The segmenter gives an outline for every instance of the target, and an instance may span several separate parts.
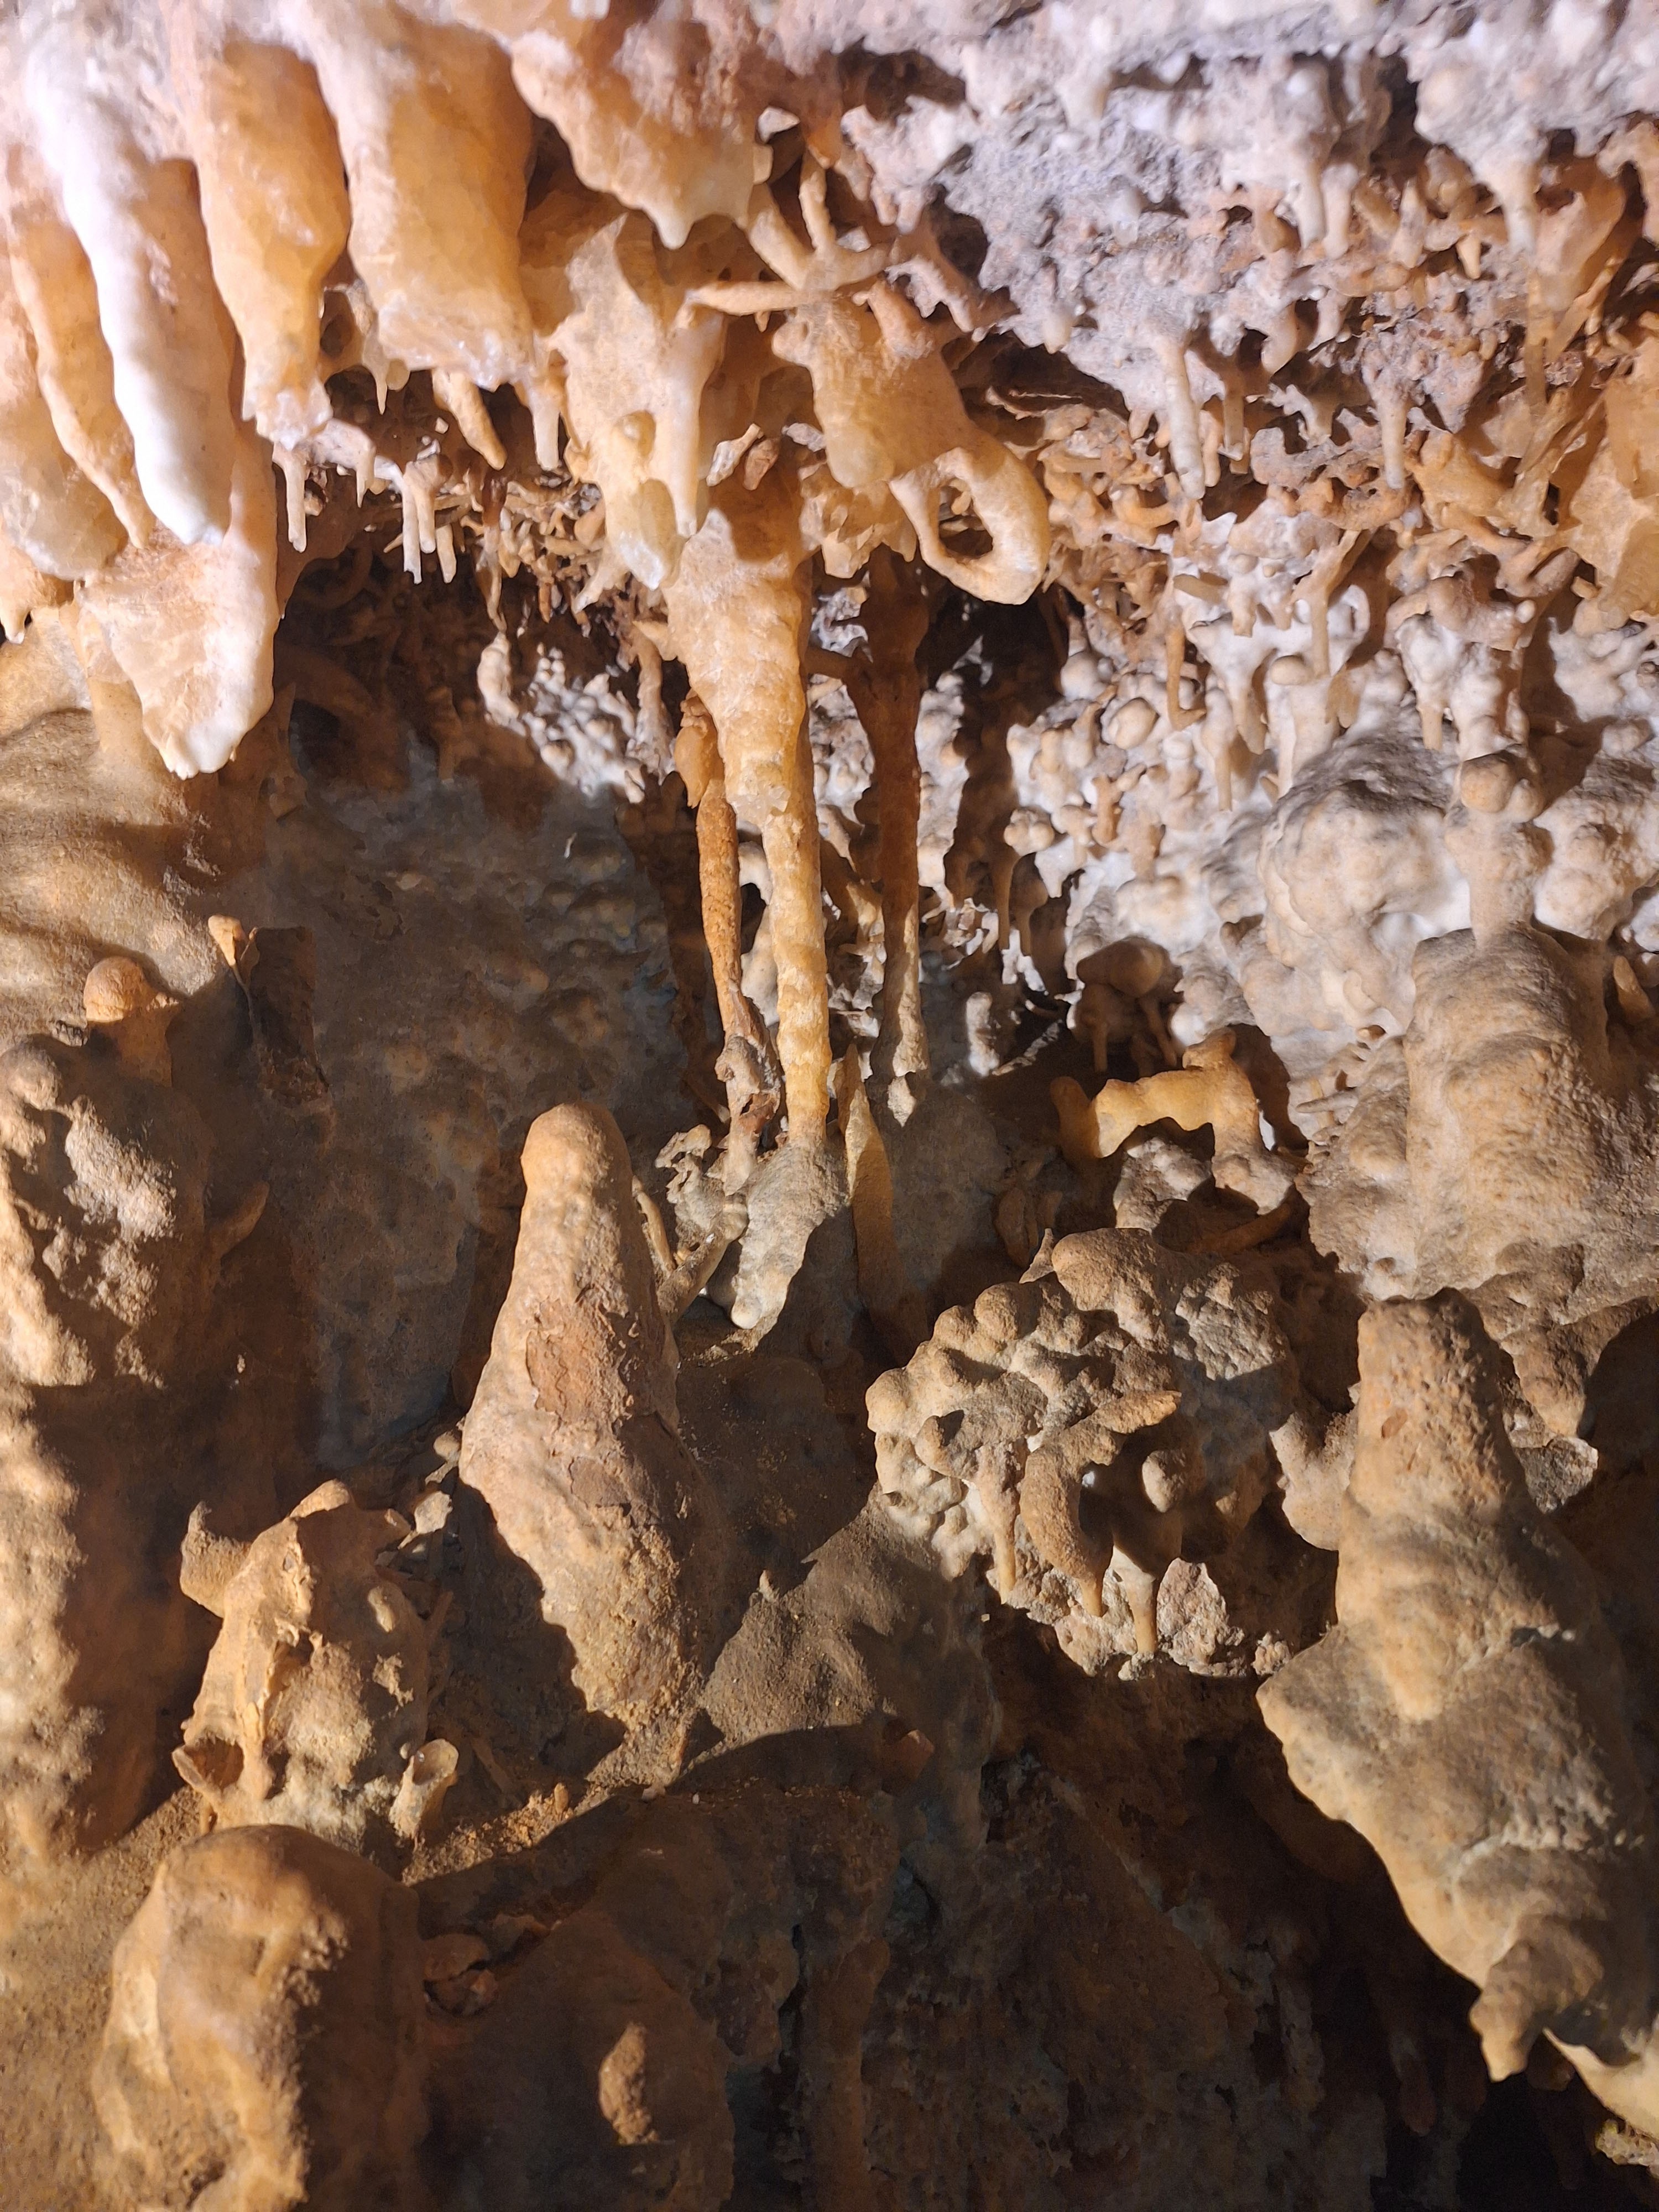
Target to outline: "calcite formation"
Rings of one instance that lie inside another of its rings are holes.
[[[1653,2071],[1659,1273],[1659,21],[1644,0],[1127,8],[1099,0],[14,0],[0,33],[0,1973],[25,2002],[0,2039],[20,2206],[671,2205],[1452,2205],[1659,2166]]]
[[[1157,1650],[1161,1584],[1189,1552],[1222,1547],[1249,1527],[1273,1480],[1270,1437],[1290,1422],[1299,1383],[1270,1276],[1161,1248],[1145,1232],[1103,1231],[1061,1240],[1020,1283],[984,1291],[970,1310],[950,1309],[908,1366],[873,1385],[868,1404],[882,1487],[954,1572],[983,1552],[1000,1595],[1056,1626],[1061,1646],[1093,1672],[1115,1651]]]
[[[149,1792],[157,1718],[187,1658],[176,1600],[149,1569],[177,1474],[169,1461],[189,1435],[187,1408],[223,1388],[210,1314],[223,1258],[256,1226],[266,1192],[256,1184],[233,1214],[216,1220],[208,1208],[212,1138],[198,1109],[173,1089],[167,1032],[177,1002],[155,990],[133,961],[110,958],[94,968],[84,987],[85,1027],[70,1039],[41,1036],[16,1043],[0,1063],[0,1198],[6,1275],[3,1549],[9,1592],[1,1664],[7,1686],[0,1735],[8,1827],[28,1845],[108,1841],[131,1822]]]
[[[343,1483],[331,1482],[301,1500],[289,1517],[246,1546],[215,1537],[195,1518],[181,1550],[180,1582],[185,1595],[223,1620],[173,1763],[223,1829],[257,1823],[304,1829],[356,1850],[411,1841],[434,1814],[456,1765],[453,1745],[424,1740],[432,1654],[442,1615],[422,1618],[380,1555],[414,1532],[398,1516],[362,1512]]]
[[[420,1949],[414,1898],[359,1856],[295,1827],[270,1825],[207,1836],[172,1855],[116,1950],[112,1998],[92,2087],[116,2161],[119,2187],[137,2200],[161,2203],[374,2205],[408,2202],[411,2154],[425,2127]]]
[[[532,1127],[523,1156],[526,1195],[513,1278],[478,1385],[460,1456],[460,1480],[484,1502],[500,1547],[497,1577],[532,1577],[543,1619],[569,1648],[572,1683],[587,1705],[636,1730],[660,1727],[689,1708],[699,1665],[712,1656],[713,1559],[722,1531],[705,1479],[678,1439],[672,1340],[660,1311],[625,1146],[609,1115],[572,1106],[544,1115]]]
[[[1378,1306],[1361,1323],[1358,1439],[1341,1527],[1334,1628],[1280,1670],[1260,1693],[1267,1722],[1285,1745],[1291,1778],[1328,1814],[1352,1822],[1381,1852],[1408,1914],[1437,1952],[1480,1989],[1473,2017],[1494,2076],[1517,2071],[1541,2033],[1565,2049],[1613,2108],[1648,2134],[1656,2126],[1652,1816],[1629,1718],[1631,1694],[1587,1565],[1534,1506],[1498,1415],[1493,1354],[1469,1308],[1448,1297]]]

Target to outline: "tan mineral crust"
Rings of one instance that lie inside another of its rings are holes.
[[[1659,10],[1654,0],[0,0],[0,2187],[20,2212],[1604,2212],[1659,2203]]]

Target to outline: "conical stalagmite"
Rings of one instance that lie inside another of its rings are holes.
[[[615,1121],[602,1109],[556,1108],[532,1124],[523,1154],[526,1196],[512,1279],[465,1428],[460,1476],[486,1505],[502,1552],[539,1584],[541,1617],[568,1641],[574,1685],[589,1707],[635,1730],[673,1714],[695,1694],[712,1626],[706,1595],[719,1523],[702,1476],[679,1442],[673,1345],[659,1310],[650,1257],[633,1193],[629,1159]]]

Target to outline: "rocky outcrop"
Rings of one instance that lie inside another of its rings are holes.
[[[144,2201],[180,2207],[208,2201],[234,2212],[304,2205],[338,2209],[420,2203],[411,2158],[425,2128],[420,1949],[415,1897],[361,1858],[300,1829],[273,1825],[211,1834],[170,1856],[115,1954],[112,2002],[93,2081],[122,2190]]]
[[[210,1214],[212,1137],[197,1106],[172,1087],[167,1030],[177,1002],[155,990],[133,962],[111,958],[94,969],[85,988],[87,1027],[76,1042],[41,1036],[15,1045],[0,1063],[0,1260],[5,1318],[0,1344],[0,1568],[9,1595],[0,1633],[0,1758],[10,1834],[37,1853],[112,1840],[137,1817],[155,1773],[158,1715],[190,1662],[181,1607],[158,1572],[176,1486],[172,1454],[193,1409],[223,1385],[224,1346],[211,1324],[221,1261],[256,1226],[266,1193],[258,1185],[228,1218]]]
[[[1623,1669],[1586,1563],[1534,1506],[1500,1419],[1496,1358],[1471,1309],[1450,1295],[1434,1303],[1380,1306],[1361,1322],[1358,1443],[1341,1521],[1335,1628],[1279,1671],[1258,1694],[1267,1723],[1284,1745],[1291,1779],[1328,1816],[1352,1822],[1382,1856],[1409,1917],[1439,1955],[1480,1989],[1472,2016],[1494,2077],[1518,2071],[1540,2033],[1565,2051],[1604,2101],[1647,2134],[1659,2127],[1659,1953],[1655,1952],[1659,1869]]]
[[[343,1484],[332,1482],[309,1494],[286,1519],[244,1546],[212,1537],[198,1513],[185,1542],[180,1577],[185,1594],[223,1621],[174,1762],[220,1828],[264,1823],[305,1829],[346,1848],[386,1856],[434,1823],[457,1760],[453,1745],[426,1737],[432,1649],[442,1624],[439,1611],[422,1618],[395,1571],[379,1561],[412,1531],[399,1516],[362,1511]]]

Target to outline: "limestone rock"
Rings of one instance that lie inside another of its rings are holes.
[[[476,2151],[462,2159],[463,2185],[505,2212],[533,2207],[580,2209],[601,2203],[621,2212],[672,2206],[675,2212],[714,2212],[729,2199],[732,2177],[732,2124],[724,2093],[727,2057],[713,2029],[649,1960],[627,1942],[605,1911],[590,1907],[572,1914],[540,1943],[489,2014],[467,2056],[465,2077],[447,2092],[459,2114],[493,2112],[496,2117]]]
[[[1512,928],[1481,939],[1462,933],[1431,940],[1417,953],[1415,1012],[1401,1042],[1373,1057],[1345,1127],[1307,1176],[1314,1238],[1361,1277],[1370,1295],[1426,1297],[1449,1286],[1471,1295],[1498,1335],[1577,1322],[1652,1289],[1656,1162],[1659,1160],[1659,1066],[1638,1036],[1607,1018],[1599,963],[1534,928]]]
[[[207,1546],[185,1540],[185,1592],[222,1615],[222,1625],[174,1763],[222,1828],[265,1823],[304,1829],[344,1847],[386,1856],[434,1822],[456,1759],[453,1745],[426,1741],[430,1647],[441,1620],[422,1619],[398,1580],[378,1561],[409,1529],[397,1516],[360,1510],[343,1483],[329,1482],[301,1501],[289,1517],[245,1546],[204,1559]]]
[[[133,2198],[170,2208],[223,2206],[229,2212],[410,2205],[424,2202],[410,2162],[425,2126],[420,1954],[415,1898],[356,1856],[295,1828],[272,1826],[215,1833],[171,1854],[116,1952],[112,2003],[94,2076],[94,2094],[112,2148],[119,2185]]]
[[[112,960],[94,969],[87,990],[91,1032],[80,1044],[43,1036],[20,1042],[0,1062],[0,1570],[9,1597],[0,1620],[0,1757],[9,1827],[36,1850],[111,1839],[137,1814],[155,1769],[157,1716],[189,1657],[182,1608],[157,1571],[172,1486],[170,1439],[205,1380],[204,1365],[222,1259],[258,1222],[263,1186],[228,1220],[209,1217],[212,1137],[197,1106],[170,1085],[164,1008],[133,962]]]
[[[1651,1812],[1632,1735],[1624,1674],[1587,1565],[1534,1507],[1498,1416],[1494,1355],[1468,1305],[1449,1297],[1375,1308],[1362,1322],[1358,1431],[1353,1474],[1342,1510],[1336,1626],[1319,1644],[1288,1662],[1258,1693],[1267,1723],[1284,1744],[1291,1778],[1328,1816],[1350,1821],[1381,1854],[1411,1919],[1436,1951],[1481,1991],[1472,2016],[1495,2076],[1517,2071],[1540,2033],[1565,2050],[1599,2096],[1641,2130],[1659,2125],[1659,1958]]]

